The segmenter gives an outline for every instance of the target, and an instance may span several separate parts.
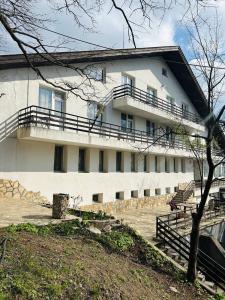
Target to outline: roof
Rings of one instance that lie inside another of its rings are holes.
[[[149,57],[162,57],[166,62],[192,103],[198,113],[203,119],[207,118],[209,113],[205,96],[184,55],[180,47],[176,46],[164,46],[160,47],[137,48],[121,49],[100,50],[84,51],[63,52],[51,53],[51,55],[57,60],[66,64],[89,62],[100,62],[125,59],[129,59]],[[29,64],[26,60],[23,54],[16,54],[12,55],[0,55],[0,70],[15,68],[22,68],[29,67]],[[48,66],[53,64],[47,59],[48,55],[47,53],[45,59],[36,54],[29,54],[29,59],[37,66]],[[225,139],[222,144],[225,150]]]

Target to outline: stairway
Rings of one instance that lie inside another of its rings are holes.
[[[191,197],[193,196],[194,192],[194,181],[192,181],[187,184],[187,186],[183,189],[179,189],[176,194],[173,198],[172,200],[177,204],[187,202],[190,198]]]

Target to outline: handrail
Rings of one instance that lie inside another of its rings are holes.
[[[154,136],[148,135],[145,131],[134,129],[126,128],[115,124],[104,122],[95,121],[95,120],[80,116],[53,110],[37,106],[30,106],[26,108],[19,111],[19,127],[40,126],[50,128],[60,128],[63,130],[72,130],[91,133],[94,134],[116,138],[120,140],[123,139],[129,140],[132,142],[137,142],[150,144],[154,145],[158,145],[164,147],[182,149],[188,151],[190,150],[186,144],[180,141],[175,140],[173,141],[167,139],[166,136],[163,136],[155,134]]]
[[[1,142],[6,138],[18,128],[18,111],[11,116],[5,120],[1,123],[0,124],[0,142]]]
[[[199,116],[196,114],[185,110],[181,107],[175,104],[172,104],[167,101],[160,98],[159,97],[150,95],[149,93],[138,88],[130,85],[129,84],[125,84],[114,88],[113,91],[113,98],[115,99],[126,96],[130,96],[135,99],[146,104],[159,109],[176,116],[198,124],[200,124],[201,120]]]
[[[190,242],[173,229],[166,220],[161,220],[165,215],[163,216],[158,216],[156,219],[156,235],[161,238],[166,243],[183,258],[188,261],[189,259],[190,246]],[[219,287],[225,291],[225,268],[220,265],[203,251],[200,249],[198,249],[197,268]],[[224,206],[223,204],[223,211],[225,215]]]
[[[193,192],[194,188],[194,181],[192,181],[194,180],[190,181],[183,191],[182,198],[183,202],[185,202],[189,197],[192,192]]]

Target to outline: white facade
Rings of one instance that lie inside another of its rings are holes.
[[[42,81],[28,68],[0,69],[0,92],[6,94],[0,100],[0,129],[3,136],[0,146],[0,178],[17,180],[29,190],[39,191],[51,201],[53,193],[68,193],[72,196],[81,196],[83,200],[83,205],[98,201],[104,202],[113,201],[117,198],[126,199],[158,194],[173,193],[179,183],[189,182],[194,179],[193,154],[190,150],[176,147],[167,147],[158,143],[151,145],[146,143],[146,120],[156,124],[154,128],[172,126],[182,123],[191,133],[202,133],[206,131],[203,122],[197,123],[189,119],[176,116],[173,112],[139,101],[131,94],[108,101],[103,113],[103,122],[117,125],[117,133],[113,136],[109,137],[109,128],[106,135],[70,129],[61,130],[62,129],[44,123],[34,126],[18,128],[8,136],[4,137],[5,120],[24,108],[34,105],[40,107],[40,88],[54,89]],[[169,102],[171,98],[176,105],[199,117],[191,101],[164,60],[160,57],[148,58],[140,58],[108,61],[99,63],[98,68],[104,68],[106,75],[106,83],[93,81],[100,102],[114,88],[123,84],[123,76],[127,75],[132,78],[134,86],[145,93],[150,89],[157,91],[157,97]],[[71,94],[63,94],[64,101],[63,111],[72,115],[73,128],[77,116],[88,118],[90,109],[88,103]],[[57,81],[64,80],[81,82],[81,76],[74,76],[74,72],[53,66],[40,67],[46,78]],[[122,137],[119,137],[118,131],[121,125],[122,112],[133,117],[133,129],[137,130],[137,136],[144,140],[127,140],[125,136],[127,131],[121,131]],[[63,146],[63,160],[60,172],[54,171],[55,146]],[[84,170],[79,172],[79,149],[85,149]],[[116,155],[117,151],[121,152],[121,171],[116,170]],[[103,166],[99,166],[99,151],[103,151],[104,160]],[[131,161],[131,153],[135,153],[135,169],[132,170]],[[57,109],[57,103],[53,103],[51,109]],[[162,74],[162,69],[167,70],[167,76]],[[98,199],[94,195],[99,194]]]

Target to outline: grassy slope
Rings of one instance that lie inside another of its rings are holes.
[[[4,237],[8,236],[7,249],[4,262],[0,267],[0,300],[5,299],[122,299],[155,299],[166,299],[205,300],[209,298],[204,292],[180,280],[181,274],[174,272],[170,265],[166,263],[146,246],[134,233],[126,229],[120,229],[119,235],[106,234],[100,237],[89,234],[85,231],[76,228],[76,224],[70,223],[70,228],[66,228],[66,235],[62,236],[65,231],[60,229],[40,233],[34,228],[17,232],[15,227],[11,232],[0,230],[0,240]],[[175,287],[180,293],[175,293],[170,290],[171,286]]]

